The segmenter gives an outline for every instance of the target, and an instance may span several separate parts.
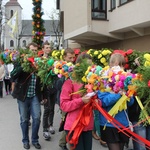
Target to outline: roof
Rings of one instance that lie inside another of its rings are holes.
[[[33,30],[32,24],[32,20],[22,20],[22,35],[25,35],[23,36],[28,35],[32,35],[32,28]],[[52,35],[50,36],[55,35],[54,30],[52,25],[53,21],[53,20],[44,20],[45,22],[44,21],[44,26],[46,30],[46,36]],[[56,24],[58,24],[58,20],[54,20],[55,25]]]
[[[5,8],[7,6],[20,6],[22,8],[20,4],[19,4],[17,0],[11,0],[5,4]]]

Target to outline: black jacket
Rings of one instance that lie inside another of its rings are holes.
[[[11,73],[11,77],[12,81],[15,81],[15,86],[14,90],[12,94],[13,97],[18,99],[19,100],[24,101],[26,97],[29,86],[31,79],[31,75],[33,74],[25,72],[24,72],[21,67],[22,66],[16,66],[12,72]],[[39,77],[37,77],[36,80],[36,87],[35,89],[36,95],[38,98],[40,102],[43,98],[44,100],[44,96],[45,94],[42,89],[42,86],[41,86]]]

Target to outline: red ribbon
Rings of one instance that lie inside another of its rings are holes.
[[[66,138],[67,138],[67,141],[72,145],[74,146],[72,148],[74,149],[78,143],[78,139],[81,133],[86,126],[88,126],[89,122],[90,124],[91,116],[93,115],[93,111],[92,110],[94,106],[93,105],[94,103],[92,101],[92,99],[90,102],[84,105],[77,118],[73,124],[72,128],[70,130]],[[94,99],[98,96],[95,97],[94,95],[93,99]]]
[[[97,96],[93,96],[90,102],[84,105],[77,118],[73,124],[73,125],[67,136],[67,141],[74,146],[72,148],[74,149],[78,143],[78,139],[81,133],[85,127],[89,124],[91,117],[93,114],[92,108],[93,110],[94,108],[98,109],[101,114],[116,128],[118,129],[118,131],[123,133],[129,137],[133,137],[131,138],[136,141],[138,140],[142,142],[147,146],[145,147],[150,147],[150,141],[149,141],[144,138],[133,132],[129,129],[124,126],[111,116],[95,101],[96,97]],[[125,132],[124,130],[125,128]]]

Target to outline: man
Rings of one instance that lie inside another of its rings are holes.
[[[46,93],[46,101],[47,99],[46,103],[44,103],[43,121],[43,136],[45,140],[49,141],[51,138],[50,133],[53,134],[55,134],[55,131],[53,127],[54,112],[56,97],[57,92],[55,87],[53,82],[53,84],[50,85],[45,87],[44,89]],[[43,55],[42,57],[48,58],[50,54],[51,50],[50,43],[49,43],[46,41],[43,45],[42,47]]]
[[[22,132],[22,136],[23,147],[26,149],[30,149],[29,130],[28,121],[29,123],[29,117],[31,114],[33,122],[32,125],[32,134],[31,141],[35,148],[37,149],[41,149],[41,145],[40,145],[38,140],[39,138],[38,134],[40,125],[41,109],[40,105],[40,101],[43,99],[42,94],[40,80],[38,77],[36,77],[34,73],[30,73],[24,72],[21,66],[20,65],[16,65],[11,73],[11,77],[14,82],[15,80],[15,84],[14,89],[12,95],[15,98],[17,98],[19,112],[20,114],[20,124]],[[37,50],[37,47],[35,43],[31,43],[33,44],[29,44],[29,49],[35,51]]]
[[[36,54],[38,50],[38,45],[36,43],[32,42],[28,44],[27,48],[31,51]],[[30,112],[29,114],[29,120],[28,125],[31,126],[30,116]],[[29,109],[29,111],[30,111],[30,110]]]
[[[68,49],[65,49],[63,57],[64,60],[68,62],[72,62],[73,63],[75,59],[75,54],[73,49],[69,48],[66,48]],[[68,150],[67,146],[66,145],[67,141],[66,143],[66,132],[64,131],[62,131],[62,133],[61,137],[59,141],[59,145],[62,149],[63,150]],[[60,102],[59,103],[60,99],[59,101],[60,98],[61,88],[63,84],[63,82],[66,80],[62,81],[61,79],[57,81],[57,85],[58,89],[57,90],[58,94],[57,92],[58,105]],[[62,120],[65,118],[66,114],[65,112],[62,112]]]
[[[28,44],[27,48],[32,51],[32,52],[37,53],[38,47],[38,45],[36,43],[32,42]]]

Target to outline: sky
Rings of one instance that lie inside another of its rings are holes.
[[[32,19],[33,9],[32,11],[33,7],[32,0],[18,0],[19,3],[23,9],[22,12],[22,19]],[[57,0],[43,0],[42,5],[43,10],[44,14],[42,17],[42,19],[49,19],[48,14],[50,14],[54,8],[55,10],[56,8],[56,6],[55,1]],[[4,2],[4,4],[10,0],[3,0]]]

